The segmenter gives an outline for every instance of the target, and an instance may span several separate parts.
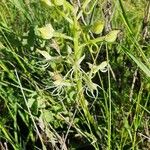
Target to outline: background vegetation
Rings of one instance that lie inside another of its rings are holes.
[[[0,150],[34,150],[38,149],[47,150],[55,149],[58,150],[76,149],[87,150],[97,149],[108,150],[146,150],[150,149],[150,45],[150,28],[149,19],[150,13],[150,0],[61,0],[1,0],[0,3]]]

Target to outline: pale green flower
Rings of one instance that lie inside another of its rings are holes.
[[[54,30],[51,24],[47,24],[46,26],[39,28],[36,29],[37,33],[37,35],[44,39],[51,39],[52,38],[54,34]]]
[[[51,0],[42,0],[40,1],[48,6],[52,6]]]

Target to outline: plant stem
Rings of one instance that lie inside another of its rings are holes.
[[[112,121],[111,122],[112,115],[111,108],[112,110],[111,106],[112,108],[111,104],[112,106],[111,102],[112,104],[111,95],[111,86],[110,75],[110,71],[108,68],[108,92],[109,98],[108,96],[109,101],[109,105],[108,112],[107,117],[108,115],[108,142],[107,140],[108,144],[107,150],[111,150],[111,135],[112,135],[111,131]],[[106,49],[107,61],[109,61],[108,48],[107,43],[106,45]]]
[[[83,89],[82,80],[80,80],[81,73],[79,69],[80,68],[76,68],[75,73],[75,78],[77,85],[77,98],[79,102],[79,104],[83,110],[83,111],[85,115],[85,116],[89,122],[95,126],[94,120],[90,113],[88,109],[87,102],[84,96]],[[82,49],[80,49],[79,44],[79,33],[78,29],[79,29],[78,23],[76,15],[74,15],[74,52],[75,58],[75,62],[76,64],[81,57],[82,55]]]

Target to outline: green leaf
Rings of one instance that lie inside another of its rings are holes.
[[[37,50],[37,52],[38,52],[43,56],[44,56],[46,60],[51,60],[52,58],[49,53],[45,51]]]
[[[53,113],[51,111],[47,110],[43,110],[43,114],[42,115],[43,119],[47,122],[52,122],[54,120]]]
[[[103,22],[105,21],[98,21],[94,23],[92,27],[92,32],[96,34],[99,34],[103,31],[105,23]]]
[[[116,41],[118,33],[121,31],[119,30],[113,30],[111,31],[106,35],[104,39],[106,42],[110,42],[111,43]]]
[[[29,100],[28,98],[28,106],[30,109],[35,101],[35,99],[34,98],[30,98]]]
[[[150,77],[150,69],[144,64],[135,57],[130,53],[127,51],[126,52],[134,61],[143,72],[149,77]]]
[[[31,108],[32,114],[37,115],[38,115],[38,101],[36,99],[33,103]]]
[[[0,41],[0,49],[5,49],[5,47]]]

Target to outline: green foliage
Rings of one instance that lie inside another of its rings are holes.
[[[3,0],[0,4],[0,104],[0,149],[12,149],[16,150],[27,149],[40,149],[44,150],[55,149],[112,149],[150,149],[148,128],[150,129],[149,118],[150,65],[149,56],[150,58],[149,34],[144,32],[149,30],[149,21],[145,25],[141,24],[148,14],[144,14],[144,10],[150,7],[146,1],[132,1],[128,0],[125,2],[121,0],[109,3],[103,0],[80,0],[76,1],[62,0],[42,0],[38,1],[32,0],[11,0],[9,1]]]

